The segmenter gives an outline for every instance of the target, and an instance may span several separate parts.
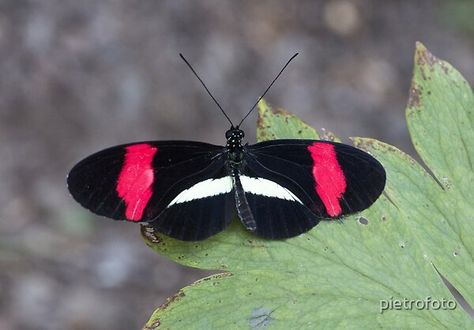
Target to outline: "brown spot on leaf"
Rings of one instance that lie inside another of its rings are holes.
[[[146,225],[141,225],[141,229],[140,227],[142,238],[143,236],[146,240],[146,241],[150,243],[157,244],[161,242],[161,238],[158,236],[157,236],[153,227]]]
[[[417,41],[416,50],[416,62],[420,69],[423,78],[425,81],[427,77],[425,75],[424,68],[429,68],[430,72],[434,70],[435,65],[437,65],[443,70],[445,74],[448,74],[450,70],[450,65],[445,62],[441,60],[432,54],[425,46],[418,42]]]
[[[198,285],[203,282],[208,282],[206,281],[214,280],[213,284],[211,285],[217,285],[214,283],[218,283],[219,285],[219,282],[215,281],[226,277],[232,276],[234,274],[227,272],[223,272],[225,273],[220,273],[212,275],[209,276],[201,279],[191,284],[190,285],[190,286],[194,286]]]
[[[160,325],[160,320],[158,319],[159,320],[155,320],[152,324],[148,325],[147,324],[144,328],[144,330],[153,330],[159,327]]]
[[[172,296],[168,298],[166,302],[159,307],[158,309],[163,310],[165,310],[171,303],[176,302],[183,298],[185,295],[185,293],[184,292],[180,290],[179,292]]]
[[[427,50],[424,46],[419,43],[417,43],[417,64],[420,66],[428,66],[432,69],[435,64],[440,62],[440,60]]]
[[[420,101],[421,89],[414,83],[413,83],[410,89],[409,94],[408,107],[411,108],[419,108],[420,106]]]

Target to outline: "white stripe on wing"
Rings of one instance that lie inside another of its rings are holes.
[[[241,183],[243,188],[245,192],[266,197],[272,197],[286,200],[295,201],[303,204],[300,199],[296,196],[288,189],[274,182],[267,179],[261,178],[252,177],[244,176],[240,176]]]
[[[226,176],[218,179],[208,179],[204,181],[198,183],[183,191],[176,196],[170,203],[167,207],[177,204],[210,197],[228,193],[233,189],[232,181],[230,176]]]

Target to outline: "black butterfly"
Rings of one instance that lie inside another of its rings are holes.
[[[245,134],[239,127],[294,57],[289,60],[252,108],[237,126],[233,124],[184,57],[180,54],[230,122],[232,127],[226,132],[227,145],[222,146],[190,141],[153,141],[127,144],[110,148],[89,156],[74,166],[67,178],[69,191],[81,205],[97,214],[114,219],[148,223],[157,231],[174,238],[187,241],[203,240],[225,229],[230,223],[236,210],[239,218],[246,229],[264,238],[279,239],[296,236],[309,230],[323,218],[335,218],[367,208],[378,198],[384,189],[386,177],[384,169],[378,161],[367,153],[348,145],[333,142],[316,140],[273,140],[250,145],[241,145]]]

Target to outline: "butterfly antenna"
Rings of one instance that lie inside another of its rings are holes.
[[[231,125],[232,129],[234,126],[232,122],[219,103],[209,90],[203,81],[196,72],[190,64],[186,59],[180,52],[179,55],[181,58],[187,65],[197,78],[205,89],[209,95],[221,111],[224,115]]]
[[[286,63],[281,70],[276,76],[266,89],[258,99],[257,101],[252,107],[249,111],[243,118],[237,126],[237,128],[240,127],[240,126],[243,122],[251,113],[253,111],[260,101],[266,94],[283,72],[290,63],[299,53],[295,53]]]

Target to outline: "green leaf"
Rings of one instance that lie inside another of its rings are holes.
[[[263,100],[261,100],[258,105],[259,116],[257,123],[257,132],[256,137],[259,142],[268,140],[283,139],[318,139],[320,138],[316,130],[300,120],[300,119],[281,109],[273,109]]]
[[[201,280],[183,289],[153,314],[145,328],[209,329],[214,328],[236,329],[363,328],[385,327],[390,328],[469,328],[474,323],[459,305],[453,310],[432,308],[418,309],[422,301],[454,301],[453,296],[441,279],[440,274],[454,286],[470,305],[474,304],[473,280],[474,276],[474,208],[473,177],[474,143],[473,116],[474,102],[471,89],[458,72],[447,63],[435,58],[419,43],[416,50],[414,75],[407,112],[408,128],[417,151],[433,176],[406,154],[394,147],[372,139],[354,138],[355,145],[368,151],[381,161],[387,171],[386,191],[372,207],[356,215],[345,217],[343,221],[324,221],[309,232],[294,238],[281,241],[271,241],[258,238],[244,230],[237,220],[225,231],[203,242],[181,242],[153,232],[151,228],[143,227],[143,235],[148,245],[158,253],[186,266],[225,271]],[[316,138],[318,133],[295,117],[280,110],[274,111],[263,101],[259,106],[260,117],[257,130],[259,140],[274,138]],[[405,308],[381,310],[381,302],[406,304]]]

